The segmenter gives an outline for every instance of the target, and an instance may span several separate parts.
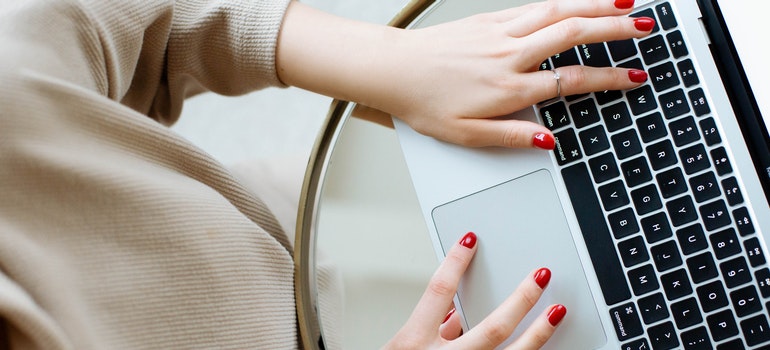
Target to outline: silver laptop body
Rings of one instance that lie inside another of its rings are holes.
[[[454,300],[466,328],[473,327],[501,303],[527,274],[538,267],[549,267],[554,274],[550,285],[524,325],[550,304],[563,303],[569,312],[546,349],[755,349],[770,345],[770,268],[766,259],[770,226],[770,155],[767,130],[759,105],[745,79],[747,74],[741,66],[716,1],[671,0],[638,2],[633,15],[654,17],[659,25],[650,36],[637,40],[578,47],[544,61],[544,70],[577,61],[589,65],[585,51],[596,57],[603,49],[609,65],[641,68],[650,73],[650,81],[638,89],[564,97],[554,103],[535,106],[508,117],[544,123],[557,135],[556,151],[460,147],[418,134],[396,118],[396,129],[420,204],[439,258],[467,231],[479,234],[479,249]],[[516,6],[528,1],[492,0],[443,0],[426,10],[411,27],[423,27],[479,13]]]

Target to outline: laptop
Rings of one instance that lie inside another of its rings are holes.
[[[632,16],[654,17],[658,26],[645,38],[576,47],[543,61],[542,69],[604,61],[604,65],[642,68],[650,74],[649,82],[630,91],[609,91],[563,97],[505,117],[541,122],[554,132],[558,144],[553,152],[496,148],[465,148],[423,136],[396,119],[396,131],[436,253],[440,257],[469,230],[479,235],[479,248],[458,290],[455,304],[466,330],[480,322],[514,290],[521,280],[536,268],[549,267],[554,275],[544,295],[508,343],[550,304],[563,303],[568,309],[567,316],[545,349],[770,349],[770,270],[768,244],[770,237],[770,119],[768,80],[766,40],[758,35],[763,29],[755,12],[763,4],[732,0],[638,0]],[[416,19],[411,27],[423,27],[471,15],[520,5],[528,1],[504,0],[445,0],[436,2]]]

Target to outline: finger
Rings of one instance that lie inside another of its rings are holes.
[[[496,309],[477,325],[457,341],[466,342],[470,348],[470,344],[482,344],[484,348],[490,348],[495,347],[507,339],[525,316],[537,302],[542,294],[544,289],[550,280],[551,274],[550,270],[546,268],[539,268],[522,281],[515,291]]]
[[[585,17],[589,18],[593,17],[616,16],[628,14],[633,8],[633,0],[605,0],[577,1],[572,0],[568,1],[551,1],[538,3],[529,9],[533,10],[513,18],[508,22],[509,26],[508,32],[511,37],[522,37],[531,34],[536,31],[571,17]]]
[[[554,333],[566,314],[567,310],[563,305],[557,304],[550,307],[539,317],[511,344],[505,350],[522,350],[539,349],[544,346]]]
[[[457,127],[450,130],[444,130],[446,137],[452,142],[471,147],[477,147],[496,146],[512,148],[530,148],[535,147],[547,150],[553,150],[555,142],[551,131],[539,124],[528,121],[518,120],[484,119],[467,118],[458,121]]]
[[[582,66],[568,66],[555,69],[558,74],[558,82],[553,71],[539,71],[526,74],[524,84],[534,87],[524,92],[523,100],[535,103],[557,97],[557,93],[561,96],[569,96],[597,91],[628,90],[639,86],[647,80],[648,76],[646,72],[637,69],[615,68],[601,68]]]
[[[626,17],[614,17],[586,18],[572,17],[558,22],[519,39],[516,45],[522,45],[527,50],[521,50],[522,69],[531,68],[531,62],[540,62],[553,55],[567,50],[581,44],[605,42],[633,38],[640,38],[650,33],[655,23],[653,19],[645,17],[636,18]]]
[[[446,340],[453,340],[459,337],[462,333],[462,328],[459,315],[456,313],[454,307],[447,316],[444,322],[439,328],[439,332],[440,336]]]
[[[429,281],[427,288],[414,310],[408,322],[417,326],[424,327],[424,325],[433,324],[438,328],[445,318],[446,312],[450,307],[462,276],[476,251],[477,236],[472,232],[468,232],[448,251],[445,258]]]

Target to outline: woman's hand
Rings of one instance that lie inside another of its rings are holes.
[[[520,322],[536,303],[550,279],[552,273],[546,268],[538,269],[528,276],[503,303],[478,325],[462,335],[459,317],[451,311],[452,301],[462,275],[470,262],[476,250],[476,234],[468,233],[449,250],[445,259],[431,279],[426,290],[406,324],[384,348],[389,349],[493,349],[508,339]],[[520,337],[513,341],[506,349],[537,349],[543,346],[553,333],[567,312],[563,305],[553,305],[543,312]]]
[[[279,76],[284,82],[341,99],[356,102],[398,117],[419,132],[443,140],[468,146],[530,147],[536,144],[535,135],[553,136],[547,128],[534,123],[498,118],[558,95],[553,71],[538,71],[539,65],[549,57],[581,44],[643,37],[649,33],[655,23],[650,18],[636,19],[625,16],[632,10],[634,0],[549,0],[506,10],[478,15],[421,29],[406,30],[351,21],[324,14],[299,4],[291,4],[279,39],[278,56]],[[646,72],[621,68],[597,68],[571,66],[559,68],[560,94],[564,96],[595,91],[629,89],[639,85],[648,78]]]

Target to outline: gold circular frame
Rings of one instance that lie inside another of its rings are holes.
[[[317,138],[310,156],[303,184],[299,205],[294,251],[295,277],[295,293],[299,330],[303,349],[320,349],[316,331],[320,329],[318,314],[315,308],[314,285],[315,272],[314,262],[315,238],[314,225],[323,176],[336,139],[345,118],[345,112],[351,107],[351,102],[339,100],[333,100],[325,121]],[[405,28],[409,25],[421,14],[432,5],[441,0],[412,0],[392,19],[388,25],[399,28]]]

